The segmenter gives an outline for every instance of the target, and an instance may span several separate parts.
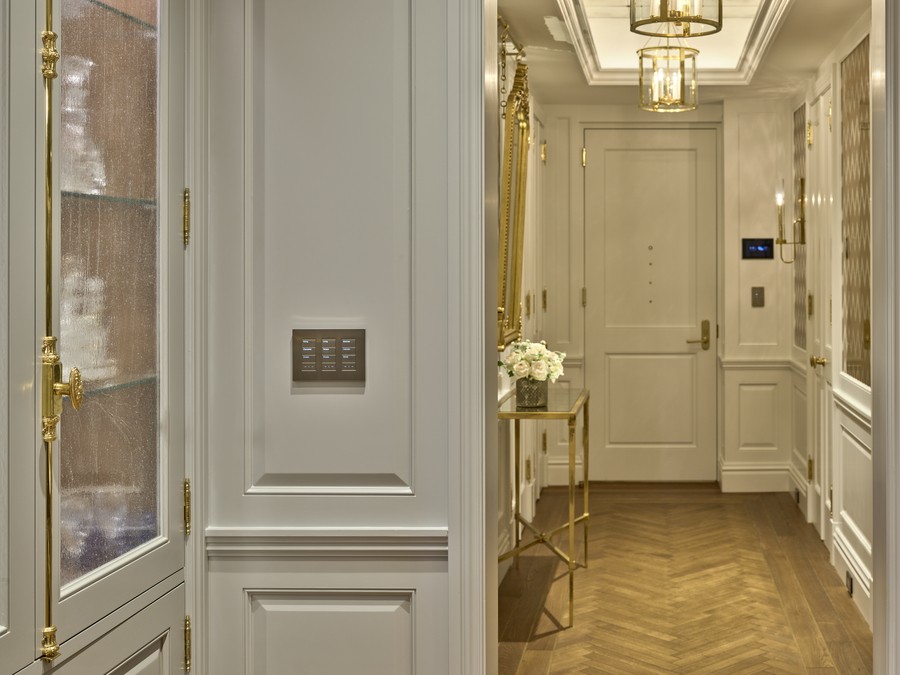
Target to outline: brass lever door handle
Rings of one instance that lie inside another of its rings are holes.
[[[809,362],[811,367],[815,368],[817,366],[823,366],[828,363],[828,359],[822,357],[814,356],[810,356]]]
[[[701,339],[687,340],[686,344],[700,344],[703,350],[709,350],[710,346],[710,320],[703,320],[701,323]]]

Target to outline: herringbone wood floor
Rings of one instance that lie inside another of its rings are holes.
[[[545,547],[535,547],[521,557],[519,569],[511,569],[500,586],[500,675],[634,673],[660,674],[741,673],[831,674],[872,672],[872,635],[829,561],[826,549],[788,494],[721,494],[715,484],[644,485],[594,484],[591,488],[591,524],[589,536],[589,568],[575,571],[575,627],[566,629],[568,585],[564,566]],[[538,525],[564,522],[567,502],[564,489],[546,489],[538,505]]]

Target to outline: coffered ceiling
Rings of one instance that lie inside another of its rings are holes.
[[[690,46],[700,49],[698,64],[702,101],[720,100],[728,96],[782,95],[802,88],[845,33],[867,14],[870,0],[723,0],[723,30],[717,34],[690,39]],[[499,9],[518,40],[526,46],[531,88],[543,103],[630,103],[637,94],[637,49],[660,41],[629,32],[629,0],[499,0]]]

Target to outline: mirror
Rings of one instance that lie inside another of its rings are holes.
[[[521,301],[525,211],[529,132],[529,97],[526,64],[518,62],[511,92],[506,102],[501,171],[501,182],[499,230],[498,293],[498,350],[501,351],[519,335],[521,328]]]

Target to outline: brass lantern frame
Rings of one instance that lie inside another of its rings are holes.
[[[635,33],[651,37],[678,38],[700,37],[717,33],[722,30],[722,0],[717,0],[718,20],[699,14],[692,14],[683,8],[694,6],[689,0],[656,0],[659,4],[659,15],[651,14],[645,18],[638,17],[638,5],[642,0],[630,0],[630,30]],[[644,4],[650,0],[643,0]]]
[[[505,108],[504,140],[501,170],[501,185],[499,227],[498,294],[498,351],[502,350],[517,338],[521,331],[522,309],[520,299],[522,288],[527,175],[529,147],[530,114],[527,64],[520,61],[517,65],[515,77]]]
[[[699,50],[681,45],[672,45],[666,44],[642,48],[638,50],[639,62],[639,85],[640,97],[639,108],[651,112],[671,113],[692,111],[698,107],[698,98],[696,78],[697,68],[696,59],[699,54]],[[655,76],[658,61],[664,58],[668,61],[674,61],[670,54],[677,54],[680,72],[680,94],[678,98],[661,104],[658,98],[655,104],[652,95],[652,83],[645,83],[645,60],[650,60],[653,64],[652,70]],[[691,61],[691,72],[687,73],[686,62]],[[690,101],[688,95],[689,91],[691,94]]]

